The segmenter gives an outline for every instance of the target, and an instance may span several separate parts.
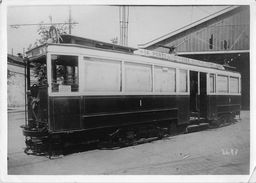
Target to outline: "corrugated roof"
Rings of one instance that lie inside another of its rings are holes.
[[[217,17],[226,13],[239,7],[241,6],[230,6],[228,7],[223,9],[219,11],[201,19],[194,22],[176,30],[162,36],[153,40],[143,44],[139,44],[138,47],[141,48],[145,48],[155,44],[159,42],[169,38],[175,35],[192,28],[207,21]]]

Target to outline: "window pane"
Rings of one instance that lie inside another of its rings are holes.
[[[135,91],[142,92],[148,92],[152,91],[152,85],[151,70],[151,66],[139,64],[126,63],[125,66],[125,91],[132,91],[137,92]]]
[[[93,59],[95,60],[87,60],[85,61],[84,80],[84,87],[83,91],[88,91],[86,92],[93,91],[116,92],[120,91],[120,77],[121,63],[119,62],[112,61],[108,61]]]
[[[217,90],[218,92],[223,93],[227,93],[228,91],[228,76],[224,76],[218,75],[217,78],[217,88],[218,86]]]
[[[176,74],[176,70],[171,68],[155,67],[154,72],[155,70],[154,78],[155,76],[155,91],[158,92],[175,92],[175,88]]]
[[[239,78],[234,77],[230,77],[230,92],[233,93],[239,93]]]
[[[51,56],[52,64],[52,91],[55,92],[71,92],[78,91],[78,56],[71,56],[57,55],[53,55]]]
[[[187,70],[180,70],[180,74],[179,78],[180,76],[179,82],[180,80],[179,87],[180,85],[179,90],[181,92],[187,92],[188,91],[187,88]]]
[[[215,81],[214,74],[210,74],[210,83],[209,81],[210,89],[210,93],[214,93],[215,91]]]

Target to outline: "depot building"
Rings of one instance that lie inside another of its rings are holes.
[[[183,27],[146,43],[139,45],[139,48],[166,53],[174,53],[179,56],[200,60],[208,62],[212,62],[224,65],[228,69],[237,71],[241,73],[242,95],[242,109],[249,109],[250,103],[250,55],[249,51],[250,47],[250,11],[249,6],[229,6],[229,7]]]

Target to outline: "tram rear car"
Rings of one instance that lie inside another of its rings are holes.
[[[155,136],[160,138],[166,134],[175,134],[178,127],[186,127],[195,118],[198,122],[202,119],[209,122],[221,119],[228,119],[240,113],[240,73],[226,71],[222,66],[215,64],[208,66],[194,60],[188,59],[189,63],[184,63],[184,59],[174,60],[180,58],[175,56],[167,59],[157,59],[134,54],[100,49],[71,44],[45,44],[28,52],[27,76],[32,75],[32,70],[37,70],[34,74],[36,78],[36,85],[28,78],[28,88],[30,92],[28,96],[28,119],[23,128],[23,133],[26,138],[26,152],[39,153],[48,152],[56,146],[64,146],[67,141],[71,143],[85,143],[95,141],[106,141],[128,143],[132,141]]]

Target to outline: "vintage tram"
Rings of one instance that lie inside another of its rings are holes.
[[[61,43],[48,43],[35,48],[27,52],[26,62],[27,68],[27,112],[26,123],[22,126],[26,144],[26,153],[40,154],[53,152],[55,147],[61,147],[67,144],[87,143],[98,141],[124,142],[126,143],[143,138],[149,138],[153,136],[160,138],[167,134],[175,134],[180,127],[186,127],[194,122],[217,123],[227,122],[240,114],[241,82],[240,73],[226,70],[222,65],[190,59],[168,54],[145,50],[140,50],[104,43],[94,43],[88,46],[88,40],[72,36],[66,35]]]

